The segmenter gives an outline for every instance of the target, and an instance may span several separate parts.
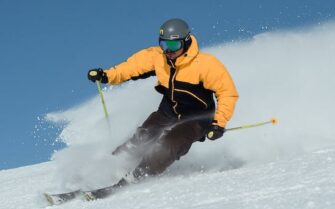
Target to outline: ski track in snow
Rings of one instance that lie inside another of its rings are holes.
[[[191,208],[244,208],[248,209],[269,208],[273,209],[306,208],[334,208],[335,202],[335,130],[333,126],[335,95],[332,91],[335,86],[335,61],[333,57],[335,53],[335,23],[329,22],[314,27],[297,29],[292,31],[277,31],[258,35],[250,40],[210,47],[203,50],[213,53],[227,66],[237,85],[240,97],[233,120],[229,123],[229,127],[268,119],[273,116],[279,117],[279,124],[275,127],[269,126],[226,133],[222,140],[213,142],[195,143],[188,154],[169,168],[162,176],[148,179],[121,191],[107,199],[89,202],[78,199],[60,206],[48,207],[42,196],[43,192],[59,192],[82,188],[96,188],[111,184],[123,176],[135,163],[126,158],[120,159],[111,156],[110,152],[119,144],[126,140],[148,115],[157,108],[161,96],[152,90],[156,79],[148,79],[144,81],[132,82],[104,90],[111,123],[110,129],[106,125],[98,95],[84,103],[63,112],[51,113],[46,116],[47,120],[56,123],[66,123],[65,127],[60,135],[60,139],[67,143],[68,147],[54,154],[51,162],[14,169],[0,171],[0,209],[41,208],[59,208],[63,209],[90,208],[98,209],[107,208],[144,208],[148,209]]]

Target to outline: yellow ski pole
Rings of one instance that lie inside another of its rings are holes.
[[[107,121],[107,124],[110,137],[111,135],[112,134],[110,121],[108,113],[106,106],[104,97],[101,86],[101,82],[97,80],[96,82],[99,93],[103,107],[104,112],[106,121]]]
[[[101,100],[103,107],[104,113],[107,120],[109,118],[108,113],[105,102],[101,87],[101,84],[99,80],[96,80],[96,82],[98,90]],[[92,76],[96,76],[97,74],[97,72],[95,71],[91,71],[90,74]]]
[[[226,129],[226,131],[230,131],[237,130],[241,129],[250,128],[261,126],[268,124],[272,124],[274,125],[278,123],[278,120],[275,118],[273,118],[267,121],[253,124],[251,124],[245,125],[237,127],[231,128]]]
[[[109,117],[105,102],[103,94],[101,87],[100,81],[96,81],[97,86],[101,100],[103,107],[104,113],[106,118],[108,119]]]

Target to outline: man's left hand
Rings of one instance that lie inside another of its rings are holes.
[[[212,125],[209,130],[206,136],[207,136],[207,138],[211,140],[215,140],[223,136],[224,132],[225,132],[225,128],[223,127],[217,126],[219,125]]]

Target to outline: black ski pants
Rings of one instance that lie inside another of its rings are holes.
[[[174,117],[169,116],[160,111],[157,111],[152,113],[136,131],[133,137],[127,142],[117,148],[114,152],[114,154],[120,151],[127,151],[131,152],[130,149],[135,149],[136,157],[140,157],[141,161],[133,173],[135,177],[140,177],[144,175],[156,175],[161,173],[175,161],[180,159],[180,157],[186,154],[191,147],[192,143],[199,141],[203,141],[210,123],[208,117],[205,121],[204,118],[198,119],[193,119],[191,118],[180,120]]]

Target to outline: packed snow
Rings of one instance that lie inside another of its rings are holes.
[[[275,116],[280,120],[277,126],[269,125],[257,128],[228,132],[220,140],[195,143],[188,154],[175,163],[162,176],[149,178],[142,182],[123,189],[111,197],[101,200],[90,202],[77,199],[60,206],[48,206],[42,195],[43,192],[59,192],[103,187],[114,183],[137,163],[125,156],[117,157],[110,155],[113,149],[132,135],[134,131],[151,112],[156,110],[161,96],[153,89],[155,78],[125,84],[103,89],[110,116],[110,127],[104,116],[99,95],[66,111],[47,114],[46,119],[52,123],[61,124],[65,127],[59,137],[68,147],[53,154],[52,161],[36,165],[0,171],[0,209],[39,208],[88,208],[100,209],[111,208],[129,209],[144,208],[148,209],[189,208],[244,208],[248,209],[269,208],[277,209],[300,208],[335,208],[335,131],[333,127],[335,96],[333,92],[335,85],[335,23],[330,22],[307,28],[301,28],[289,31],[277,31],[260,34],[249,40],[218,45],[202,49],[215,55],[226,65],[235,81],[240,95],[237,108],[229,127],[267,120]],[[95,88],[94,84],[87,82]]]

